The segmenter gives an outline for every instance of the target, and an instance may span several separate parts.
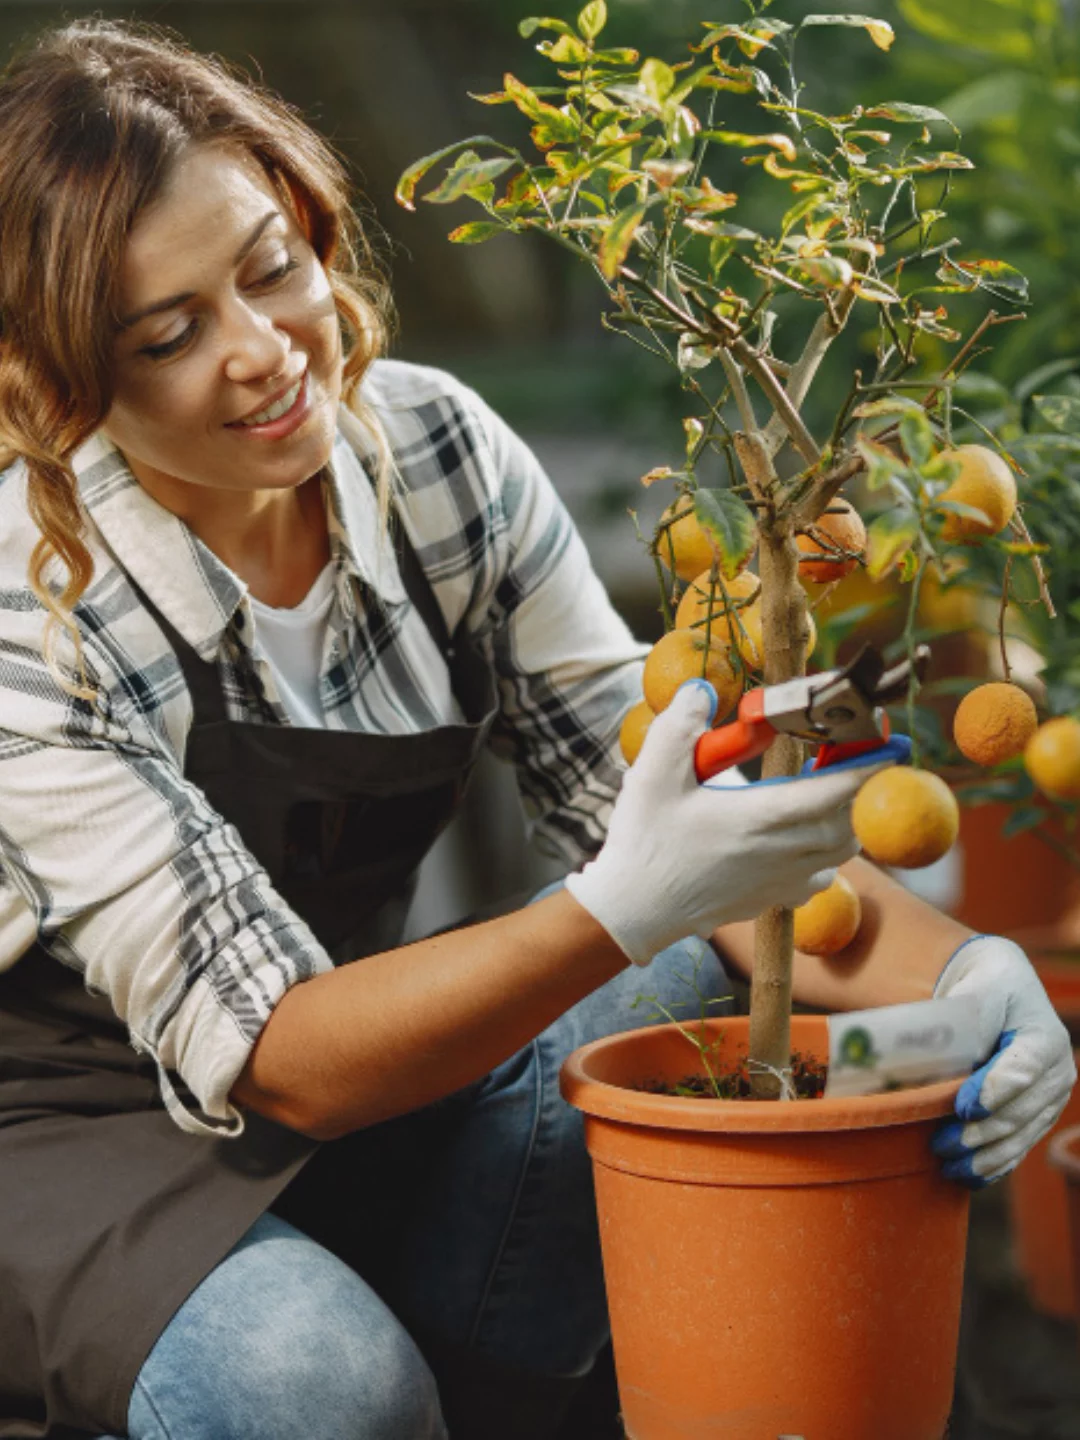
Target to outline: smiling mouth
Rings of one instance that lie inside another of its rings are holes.
[[[245,428],[270,423],[279,419],[290,411],[297,402],[303,389],[307,374],[306,370],[296,383],[279,399],[253,415],[231,423],[237,427]]]

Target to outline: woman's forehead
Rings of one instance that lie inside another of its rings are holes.
[[[122,283],[124,289],[147,278],[160,280],[163,267],[194,270],[233,255],[237,247],[250,236],[253,227],[268,216],[289,215],[263,169],[251,155],[237,146],[193,145],[180,153],[159,196],[139,213],[129,233],[124,259]]]

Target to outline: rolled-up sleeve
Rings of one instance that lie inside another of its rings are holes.
[[[166,1105],[181,1129],[239,1135],[244,1121],[227,1097],[272,1009],[291,986],[333,966],[325,950],[272,886],[234,828],[217,814],[199,789],[186,781],[172,755],[135,742],[122,727],[57,687],[37,656],[25,660],[22,680],[33,680],[33,696],[12,679],[13,656],[5,656],[8,684],[0,693],[0,832],[0,851],[9,881],[17,887],[35,919],[39,940],[56,958],[82,971],[89,988],[108,997],[136,1049],[157,1061]],[[168,1074],[179,1074],[202,1114],[181,1099]]]

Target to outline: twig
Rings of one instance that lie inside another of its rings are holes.
[[[1012,565],[1014,557],[1010,555],[1006,561],[1004,573],[998,620],[998,630],[1000,650],[1004,682],[1008,683],[1011,679],[1011,671],[1008,659],[1005,632],[1006,615],[1009,595],[1009,584]]]
[[[1049,617],[1053,619],[1058,616],[1050,594],[1040,556],[1034,553],[1030,558],[1035,572],[1040,597]],[[1010,522],[1010,528],[1025,544],[1034,544],[1029,531],[1020,513],[1015,512]]]
[[[942,379],[946,380],[955,372],[957,367],[987,331],[993,326],[1026,319],[1026,314],[1022,312],[1002,317],[996,310],[990,310],[942,373]],[[934,402],[944,386],[935,385],[923,399],[922,404],[927,410]]]

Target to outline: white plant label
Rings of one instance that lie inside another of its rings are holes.
[[[985,1057],[979,1053],[977,1005],[973,997],[950,997],[829,1016],[830,1052],[828,1074],[824,1092],[826,1098],[869,1094],[967,1075]]]

